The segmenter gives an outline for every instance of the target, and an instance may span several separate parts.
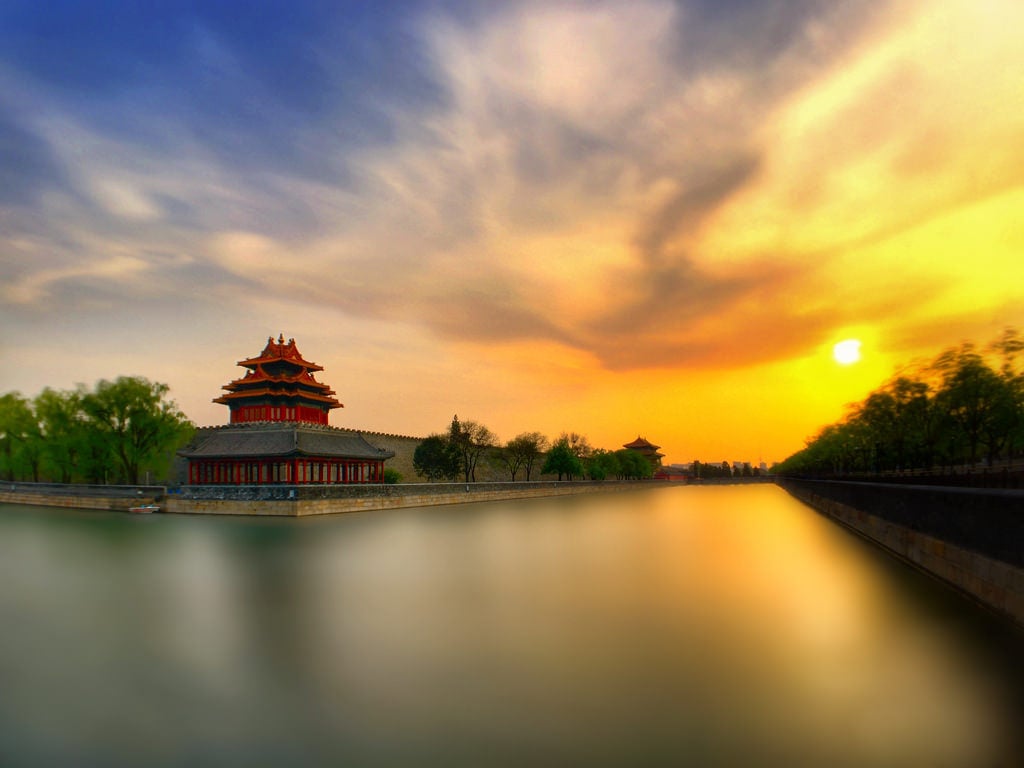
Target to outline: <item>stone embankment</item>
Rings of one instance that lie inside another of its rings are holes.
[[[0,485],[0,503],[22,504],[99,510],[124,511],[137,504],[156,502],[164,512],[188,514],[252,515],[298,517],[364,511],[604,492],[615,492],[640,488],[663,487],[660,483],[642,482],[536,481],[532,482],[445,483],[374,485],[232,486],[184,486],[172,489],[156,486],[94,486],[26,483]]]
[[[0,503],[35,505],[81,509],[116,511],[127,511],[130,507],[155,501],[163,497],[166,489],[162,486],[124,486],[44,483],[5,483],[0,484]]]
[[[180,493],[169,494],[163,503],[167,512],[187,514],[254,515],[301,517],[352,512],[543,497],[601,492],[613,492],[651,487],[652,483],[604,482],[573,482],[541,481],[536,482],[458,483],[437,483],[382,485],[290,486],[185,486]]]
[[[981,603],[1024,627],[1024,490],[973,489],[814,480],[779,479],[779,484],[793,496],[928,573],[941,579]]]

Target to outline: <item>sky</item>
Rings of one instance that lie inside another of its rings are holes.
[[[595,447],[616,448],[640,435],[661,446],[667,461],[781,461],[905,365],[968,339],[984,344],[1024,320],[1024,5],[1017,0],[641,0],[510,2],[173,2],[1,0],[0,25],[0,390],[34,394],[131,374],[169,385],[171,398],[200,426],[226,423],[227,409],[211,402],[273,335],[293,339],[346,406],[331,413],[332,425],[417,436],[445,430],[453,415],[485,424],[503,441],[527,431],[583,433]],[[859,339],[861,361],[841,366],[831,356],[834,343]]]

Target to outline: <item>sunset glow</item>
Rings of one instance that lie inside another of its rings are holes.
[[[486,424],[504,441],[523,431],[584,433],[595,446],[615,448],[641,434],[660,445],[668,460],[780,461],[904,365],[967,339],[987,343],[1007,325],[1024,326],[1024,53],[1019,43],[1024,5],[1016,0],[959,0],[777,4],[652,0],[494,4],[470,13],[460,4],[412,1],[352,8],[299,2],[248,14],[233,5],[70,4],[59,12],[16,0],[0,11],[0,391],[37,392],[135,374],[170,384],[172,397],[198,425],[224,423],[228,412],[211,401],[271,334],[294,338],[346,406],[331,415],[333,425],[419,436],[444,428],[454,414]],[[870,354],[859,358],[843,339],[859,340]]]
[[[842,365],[850,365],[857,362],[861,359],[861,341],[854,339],[847,339],[836,344],[833,348],[833,355],[836,361]]]

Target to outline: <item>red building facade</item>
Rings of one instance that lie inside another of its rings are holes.
[[[359,433],[334,429],[327,424],[331,409],[343,407],[329,386],[317,381],[314,374],[324,368],[304,359],[291,338],[286,344],[282,334],[276,342],[271,336],[260,355],[237,362],[248,371],[243,377],[224,385],[225,394],[213,400],[230,407],[229,425],[200,429],[191,444],[179,453],[188,461],[188,484],[339,484],[384,482],[384,462],[395,453],[374,447]]]

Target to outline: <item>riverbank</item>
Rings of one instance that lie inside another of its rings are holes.
[[[944,581],[970,597],[1024,628],[1024,491],[969,489],[851,482],[780,479],[778,484],[796,498],[896,555],[901,559]]]
[[[68,508],[85,510],[118,511],[126,512],[133,506],[158,502],[166,493],[166,487],[148,485],[126,486],[44,483],[6,483],[0,484],[0,503]]]
[[[460,483],[270,486],[184,486],[176,490],[153,486],[83,486],[48,484],[12,484],[0,486],[0,503],[23,504],[97,510],[124,511],[138,503],[158,503],[162,512],[177,514],[196,514],[301,517],[390,509],[595,493],[619,492],[640,488],[665,487],[662,483],[643,482],[538,481],[532,482]]]
[[[204,514],[302,517],[417,507],[595,493],[618,492],[653,486],[649,483],[637,482],[542,481],[532,482],[395,484],[389,485],[319,486],[185,487],[180,494],[169,495],[165,501],[166,511],[179,514]]]

